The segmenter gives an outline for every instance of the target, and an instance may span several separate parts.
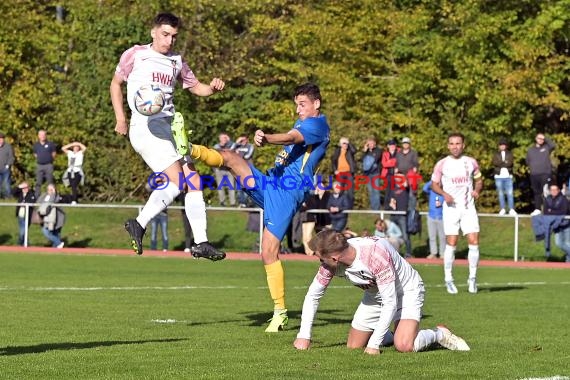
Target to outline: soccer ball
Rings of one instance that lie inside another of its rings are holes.
[[[137,111],[143,115],[147,116],[151,116],[161,112],[165,104],[165,97],[162,91],[159,86],[155,85],[148,84],[140,87],[136,92],[134,98],[134,104]]]

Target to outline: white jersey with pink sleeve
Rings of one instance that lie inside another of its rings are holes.
[[[173,97],[174,88],[177,81],[181,82],[184,89],[194,87],[199,83],[192,71],[180,55],[173,53],[166,55],[159,53],[152,49],[150,45],[136,45],[123,52],[114,74],[121,76],[123,80],[127,82],[127,98],[129,106],[132,112],[132,118],[150,119],[173,116],[174,112]],[[150,84],[158,85],[164,93],[166,102],[162,112],[151,116],[145,116],[136,111],[134,104],[134,95],[141,86]]]
[[[354,261],[349,267],[339,264],[334,274],[326,265],[321,265],[307,292],[303,306],[300,330],[296,337],[310,339],[313,323],[320,300],[329,284],[333,276],[342,277],[371,295],[382,305],[378,322],[368,344],[377,348],[388,331],[404,293],[414,291],[423,286],[423,282],[418,272],[406,261],[399,254],[386,239],[374,237],[348,239],[348,243],[356,250],[356,256]]]
[[[444,191],[454,198],[454,206],[458,208],[469,208],[474,206],[474,201],[472,194],[475,178],[479,178],[481,175],[478,163],[474,158],[467,156],[463,156],[456,158],[450,155],[436,163],[431,179],[434,182],[440,183]]]

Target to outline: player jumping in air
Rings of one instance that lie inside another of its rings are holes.
[[[262,237],[262,260],[265,266],[269,290],[274,303],[274,313],[265,332],[276,332],[287,324],[288,320],[285,299],[284,271],[279,256],[280,244],[293,217],[304,201],[305,197],[312,188],[312,180],[319,163],[324,156],[329,142],[329,127],[325,116],[320,113],[321,101],[320,88],[314,84],[308,83],[296,88],[294,96],[298,118],[291,130],[286,133],[268,134],[260,130],[256,131],[254,141],[257,146],[271,144],[284,146],[275,158],[275,166],[265,174],[231,150],[219,152],[200,145],[192,145],[190,149],[192,159],[198,159],[213,167],[225,166],[229,168],[246,192],[258,206],[264,209],[264,229]]]
[[[116,119],[115,131],[122,135],[128,134],[133,147],[141,156],[153,172],[162,172],[169,178],[169,183],[158,191],[153,191],[144,207],[136,219],[129,219],[124,226],[129,233],[134,251],[140,255],[143,251],[142,241],[148,222],[170,204],[180,194],[180,172],[186,177],[196,170],[191,162],[185,162],[182,155],[176,150],[172,129],[183,130],[183,119],[179,113],[175,114],[173,99],[175,82],[180,82],[183,88],[198,96],[208,96],[223,90],[225,83],[217,77],[206,84],[200,82],[179,54],[173,52],[172,49],[177,38],[180,21],[175,15],[168,13],[160,13],[154,19],[151,31],[152,43],[147,45],[135,45],[124,52],[121,57],[110,86],[111,99]],[[195,242],[191,249],[193,256],[217,260],[225,259],[225,253],[217,250],[208,241],[206,230],[207,226],[205,204],[199,181],[199,176],[195,175],[190,178],[194,190],[188,190],[185,196],[185,211],[191,225]],[[144,116],[136,111],[133,98],[136,91],[144,84],[158,85],[165,95],[166,103],[162,111],[154,116]],[[123,83],[127,83],[127,98],[131,113],[130,127],[127,126],[122,89]]]

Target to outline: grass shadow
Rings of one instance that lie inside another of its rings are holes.
[[[50,343],[45,343],[28,346],[9,346],[0,348],[0,356],[5,356],[29,354],[42,353],[55,350],[65,350],[88,349],[100,347],[105,347],[119,345],[154,343],[166,343],[189,340],[186,338],[174,338],[170,339],[156,339],[146,340],[124,341],[105,341],[83,342],[72,342]]]
[[[478,292],[486,292],[484,291],[493,292],[508,291],[519,290],[523,290],[527,289],[527,287],[519,286],[497,286],[495,287],[485,287],[481,288],[481,287],[478,288]]]
[[[71,248],[85,248],[89,246],[89,243],[93,240],[90,238],[86,238],[84,239],[75,241],[67,243],[66,242],[66,247]]]
[[[1,234],[0,237],[0,245],[6,245],[4,244],[11,240],[11,235],[9,234]]]
[[[216,247],[226,247],[228,239],[230,239],[230,235],[229,234],[225,234],[219,239],[211,242],[212,245]]]
[[[350,324],[353,316],[348,316],[345,318],[335,317],[335,314],[341,313],[345,314],[346,310],[328,309],[319,309],[318,318],[314,320],[313,326],[316,326],[332,324]],[[249,326],[262,326],[266,325],[271,317],[271,312],[259,313],[245,314],[246,318],[250,320]],[[299,321],[301,316],[301,311],[288,310],[287,314],[288,314],[290,325],[291,327],[291,320]]]

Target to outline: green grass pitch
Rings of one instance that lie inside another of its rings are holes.
[[[391,347],[375,358],[358,351],[348,351],[344,345],[352,316],[362,292],[340,279],[334,280],[321,304],[315,325],[312,350],[298,353],[292,346],[299,325],[300,311],[304,295],[318,264],[303,262],[284,262],[290,323],[284,332],[269,335],[263,332],[272,309],[262,265],[257,261],[226,261],[215,263],[199,260],[166,258],[33,254],[0,254],[0,292],[2,325],[0,329],[0,379],[358,379],[375,378],[398,379],[518,379],[539,377],[570,376],[570,326],[570,270],[479,268],[480,294],[470,295],[466,288],[467,267],[456,267],[455,274],[460,294],[449,296],[442,285],[441,266],[416,266],[424,279],[427,291],[421,327],[430,328],[442,322],[471,344],[471,352],[453,352],[441,349],[411,354],[398,353]]]

